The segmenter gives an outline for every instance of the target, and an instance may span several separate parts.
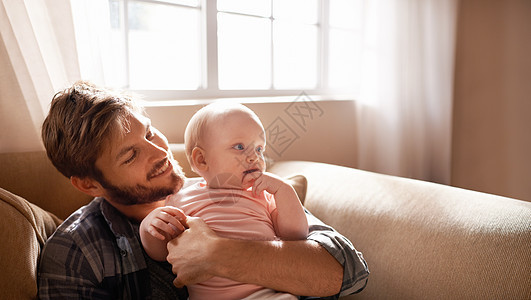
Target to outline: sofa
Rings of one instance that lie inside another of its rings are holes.
[[[366,259],[371,273],[366,287],[361,293],[348,297],[358,299],[531,299],[531,202],[522,201],[428,182],[373,173],[356,169],[321,163],[298,161],[272,162],[268,170],[286,178],[294,174],[304,175],[294,182],[305,206],[315,215],[349,238]],[[51,165],[44,151],[0,154],[0,222],[1,226],[0,251],[0,299],[34,299],[37,293],[36,274],[40,252],[46,240],[54,230],[70,213],[90,201],[90,197],[79,192]],[[194,176],[186,162],[182,145],[174,144],[171,149],[188,176]]]

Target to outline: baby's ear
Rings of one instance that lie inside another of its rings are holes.
[[[206,171],[208,168],[207,162],[206,162],[204,150],[202,148],[195,146],[197,147],[194,147],[191,153],[191,159],[193,166],[196,170],[198,172]]]

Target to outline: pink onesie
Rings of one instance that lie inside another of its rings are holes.
[[[220,237],[251,240],[275,240],[275,232],[270,213],[276,208],[273,196],[265,191],[257,196],[253,196],[251,190],[223,189],[211,189],[206,186],[206,182],[202,180],[184,188],[169,200],[167,204],[180,208],[188,215],[202,218]],[[260,286],[237,282],[223,278],[215,277],[207,281],[195,285],[187,286],[191,299],[241,299],[264,288]]]

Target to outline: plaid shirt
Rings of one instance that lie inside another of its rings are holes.
[[[41,254],[38,277],[39,295],[41,299],[73,298],[78,299],[188,299],[186,289],[177,289],[172,283],[174,276],[171,271],[171,265],[151,260],[144,252],[140,241],[137,224],[133,224],[106,201],[101,198],[96,198],[88,205],[79,209],[60,225],[47,242]],[[355,250],[350,241],[308,213],[310,233],[308,239],[316,241],[331,253],[344,267],[344,278],[340,294],[330,298],[335,299],[339,297],[361,291],[366,285],[368,274],[367,266],[361,253]]]

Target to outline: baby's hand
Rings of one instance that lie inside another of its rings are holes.
[[[252,189],[254,195],[257,195],[261,193],[265,190],[274,195],[284,188],[290,188],[290,185],[281,178],[271,173],[263,172],[256,178],[253,184]]]
[[[186,216],[182,210],[172,206],[165,206],[157,208],[150,212],[142,222],[146,227],[142,230],[145,230],[154,237],[160,240],[170,240],[176,237],[186,229],[182,223],[186,220]]]

